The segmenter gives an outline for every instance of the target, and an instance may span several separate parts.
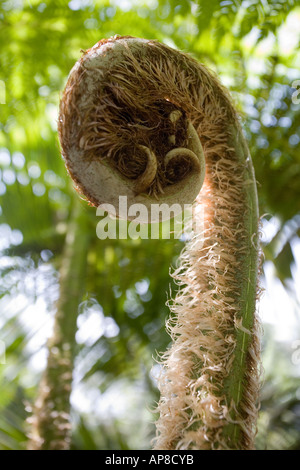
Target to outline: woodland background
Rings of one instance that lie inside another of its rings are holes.
[[[241,114],[255,168],[259,195],[264,261],[261,284],[264,291],[258,306],[264,329],[263,347],[264,384],[256,445],[258,449],[300,449],[300,240],[300,92],[297,101],[293,82],[300,79],[300,1],[240,0],[215,1],[133,0],[98,1],[80,0],[62,1],[8,0],[0,3],[0,193],[1,197],[0,250],[0,353],[0,449],[25,449],[29,426],[27,422],[46,360],[46,341],[50,334],[59,290],[59,269],[64,263],[64,242],[74,200],[79,200],[66,173],[60,153],[57,135],[57,119],[59,99],[70,70],[81,54],[80,50],[89,48],[102,38],[118,34],[157,39],[171,46],[188,52],[215,71],[230,90]],[[153,409],[158,396],[156,381],[158,353],[167,349],[170,339],[163,327],[169,311],[165,304],[173,286],[169,274],[170,263],[174,266],[184,243],[179,240],[99,240],[96,235],[97,211],[80,200],[81,210],[88,222],[82,232],[89,241],[86,251],[86,264],[77,274],[82,281],[83,294],[79,307],[75,370],[72,397],[73,449],[148,449],[155,431]]]

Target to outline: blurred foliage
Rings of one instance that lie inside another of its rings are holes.
[[[69,72],[83,49],[87,49],[102,38],[118,34],[157,39],[191,54],[217,72],[225,85],[229,87],[240,111],[255,166],[263,228],[273,224],[273,234],[263,238],[264,257],[274,267],[277,277],[299,308],[293,277],[295,249],[300,233],[300,105],[292,102],[293,81],[300,78],[299,28],[300,8],[298,1],[274,0],[177,1],[173,0],[96,0],[51,0],[44,2],[33,0],[8,0],[0,3],[0,79],[5,88],[5,104],[0,104],[0,168],[1,222],[0,228],[1,270],[0,301],[1,341],[5,343],[6,353],[0,364],[0,449],[22,449],[26,447],[27,419],[45,361],[45,342],[51,331],[55,300],[58,295],[58,270],[62,262],[62,250],[74,194],[60,156],[56,127],[59,98]],[[150,371],[158,352],[165,350],[170,340],[163,326],[169,311],[165,304],[172,286],[169,274],[170,262],[173,266],[184,244],[179,240],[98,240],[96,236],[97,219],[95,211],[82,202],[82,209],[88,216],[92,235],[88,258],[87,291],[79,307],[76,363],[72,398],[74,430],[73,449],[136,449],[149,447],[154,431],[152,410],[158,397],[155,381],[156,366]],[[300,404],[299,371],[291,361],[291,345],[275,343],[273,332],[266,327],[264,339],[264,357],[265,377],[257,441],[259,449],[300,449]]]

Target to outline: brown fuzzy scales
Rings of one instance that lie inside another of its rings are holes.
[[[184,179],[194,168],[193,162],[184,155],[178,156],[165,165],[165,155],[175,148],[186,148],[188,139],[184,95],[181,104],[177,103],[169,92],[168,87],[163,87],[154,82],[154,77],[162,61],[159,51],[152,50],[154,63],[156,54],[158,61],[149,74],[141,68],[146,64],[151,65],[146,56],[142,59],[138,54],[134,56],[124,49],[124,60],[119,60],[108,67],[101,67],[101,64],[91,72],[87,55],[93,48],[84,54],[76,69],[72,71],[61,101],[58,127],[63,154],[65,158],[67,167],[79,190],[86,195],[92,204],[97,205],[102,201],[97,200],[82,183],[68,157],[74,147],[83,151],[83,158],[88,161],[101,161],[116,169],[125,178],[135,180],[143,174],[147,165],[147,156],[141,147],[150,148],[157,158],[157,169],[155,177],[144,191],[150,195],[158,195],[164,193],[164,188]],[[101,81],[92,94],[92,99],[83,99],[87,81],[97,73],[101,76]],[[176,110],[181,114],[175,122],[170,121],[170,114]],[[95,47],[107,44],[109,39],[98,43]],[[165,68],[170,65],[166,61]]]
[[[161,397],[158,407],[160,415],[157,425],[156,449],[253,449],[258,406],[259,376],[259,347],[258,320],[255,313],[255,298],[257,290],[258,250],[253,244],[257,244],[258,234],[255,183],[250,158],[241,132],[237,114],[227,90],[222,87],[215,76],[190,56],[153,41],[148,41],[133,49],[126,45],[126,38],[119,37],[100,42],[98,46],[119,41],[124,44],[121,60],[93,73],[101,73],[102,88],[95,91],[98,98],[77,108],[77,99],[82,92],[81,86],[90,72],[85,54],[75,72],[70,76],[61,106],[59,125],[63,154],[68,167],[68,154],[74,140],[86,151],[86,159],[105,159],[126,177],[134,179],[144,172],[146,167],[145,156],[138,152],[138,145],[150,146],[156,153],[158,160],[158,171],[148,191],[159,195],[170,184],[190,171],[190,162],[179,159],[167,173],[162,163],[164,154],[174,146],[186,146],[186,117],[193,125],[201,141],[206,161],[206,176],[203,188],[196,201],[196,205],[204,205],[205,218],[203,231],[196,234],[187,244],[180,258],[180,265],[173,275],[179,286],[176,299],[169,304],[173,315],[166,325],[174,343],[162,357],[163,368],[159,382]],[[166,118],[172,110],[181,110],[181,117],[174,127]],[[92,203],[99,203],[89,196],[88,188],[83,188],[77,176],[69,165],[70,174]],[[134,162],[128,158],[127,147],[137,149]],[[248,300],[244,290],[248,283],[250,287]],[[175,134],[175,144],[167,137]]]

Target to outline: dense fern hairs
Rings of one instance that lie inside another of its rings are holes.
[[[228,92],[207,68],[188,55],[155,41],[117,36],[101,41],[84,53],[71,72],[60,104],[59,133],[63,157],[78,190],[92,204],[109,203],[116,205],[118,195],[127,195],[129,203],[141,202],[148,207],[153,203],[194,203],[195,207],[205,206],[203,211],[195,211],[196,217],[204,217],[201,231],[188,241],[180,258],[181,264],[173,274],[179,287],[175,300],[169,303],[172,313],[167,328],[173,340],[171,348],[162,355],[162,366],[159,384],[161,396],[157,409],[159,413],[154,449],[253,449],[258,406],[260,352],[258,334],[258,323],[255,311],[258,270],[258,211],[255,178],[249,152],[241,130],[239,119]],[[39,409],[45,420],[46,401],[40,400]],[[51,388],[51,374],[46,387]]]

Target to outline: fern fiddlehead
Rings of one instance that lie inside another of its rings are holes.
[[[258,271],[258,208],[255,178],[251,160],[235,108],[227,91],[213,74],[190,56],[155,41],[134,38],[127,36],[102,40],[86,52],[72,70],[61,101],[59,124],[60,141],[66,166],[78,189],[92,204],[109,203],[117,206],[118,195],[126,195],[129,204],[139,202],[149,207],[157,202],[204,205],[203,230],[188,241],[180,259],[180,265],[173,275],[180,287],[174,301],[170,303],[172,315],[166,326],[174,342],[162,358],[163,365],[159,385],[161,396],[158,406],[157,436],[154,445],[156,449],[252,449],[254,444],[259,384],[259,326],[255,311]]]

